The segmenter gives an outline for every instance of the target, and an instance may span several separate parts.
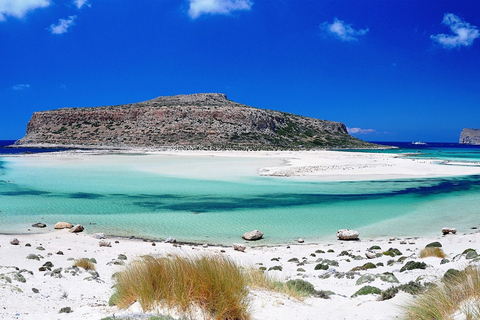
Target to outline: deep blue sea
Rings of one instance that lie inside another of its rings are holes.
[[[55,156],[49,155],[20,157],[11,155],[20,152],[40,152],[34,149],[0,149],[0,233],[28,232],[34,222],[44,222],[51,227],[57,220],[83,224],[88,232],[104,232],[108,234],[164,239],[171,235],[180,241],[205,242],[219,244],[229,244],[240,241],[242,233],[255,229],[261,229],[265,234],[264,244],[289,243],[300,237],[312,242],[335,240],[335,232],[340,228],[358,229],[362,237],[421,236],[438,234],[442,226],[458,227],[460,234],[480,225],[480,176],[468,176],[370,181],[342,181],[328,182],[259,176],[256,171],[262,167],[282,165],[281,159],[250,157],[233,157],[227,158],[206,156],[144,155]],[[445,160],[466,161],[473,163],[480,161],[480,147],[449,144],[412,145],[408,143],[387,143],[400,147],[394,150],[363,150],[359,152],[386,152],[403,153],[407,156]]]

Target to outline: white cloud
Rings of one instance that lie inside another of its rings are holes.
[[[456,15],[451,13],[445,13],[442,23],[450,28],[453,34],[445,34],[431,35],[430,38],[435,41],[442,45],[444,48],[449,49],[457,47],[458,48],[462,46],[468,46],[472,45],[473,41],[480,36],[479,31],[476,26],[473,26],[466,22]]]
[[[336,18],[335,18],[333,23],[329,24],[328,22],[324,22],[320,25],[321,29],[343,41],[357,41],[359,36],[365,35],[369,30],[368,28],[364,29],[355,30],[350,24],[345,24],[345,22]]]
[[[17,18],[21,18],[25,16],[28,11],[40,8],[48,7],[50,4],[50,0],[0,0],[0,21],[4,21],[6,18],[6,16],[13,16]]]
[[[355,128],[347,128],[348,133],[351,134],[365,134],[376,133],[377,131],[373,129],[369,129]]]
[[[242,10],[250,10],[253,4],[252,0],[189,0],[190,4],[190,7],[188,12],[191,18],[196,18],[203,14],[228,14],[233,11]]]
[[[19,84],[12,86],[12,89],[15,90],[21,90],[28,89],[30,88],[30,84]]]
[[[69,16],[68,19],[59,19],[59,21],[57,25],[53,24],[48,28],[46,29],[48,30],[53,34],[60,34],[67,33],[69,27],[75,24],[75,20],[78,16]]]
[[[89,7],[91,6],[88,2],[88,0],[73,0],[73,2],[78,9],[80,9],[85,5]]]

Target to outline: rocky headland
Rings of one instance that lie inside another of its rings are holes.
[[[464,128],[466,129],[463,129],[460,135],[459,143],[462,144],[480,145],[480,129]]]
[[[81,108],[66,108],[54,110],[35,112],[28,124],[26,136],[16,142],[16,146],[42,147],[53,146],[108,148],[144,148],[207,149],[260,150],[343,148],[363,148],[374,146],[349,135],[343,123],[316,119],[272,110],[259,109],[231,101],[224,94],[212,93],[160,97],[148,101],[130,104],[112,106]]]

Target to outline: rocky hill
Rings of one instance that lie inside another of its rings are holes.
[[[476,129],[467,128],[463,129],[460,135],[459,143],[462,144],[480,145],[480,129]]]
[[[139,147],[195,149],[299,149],[368,147],[372,145],[349,135],[344,124],[336,122],[315,119],[277,111],[260,109],[240,104],[227,99],[224,94],[193,94],[162,97],[143,102],[114,106],[83,108],[67,108],[47,111],[35,112],[28,124],[26,136],[16,142],[17,146],[41,147],[47,146],[106,147],[124,148]]]

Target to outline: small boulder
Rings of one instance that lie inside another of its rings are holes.
[[[245,245],[241,244],[234,243],[234,245],[233,243],[234,250],[238,251],[243,252],[245,251],[246,247]]]
[[[304,239],[300,238],[296,241],[299,243],[304,243]]]
[[[11,244],[14,245],[18,245],[20,243],[18,239],[16,238],[12,238],[10,241]]]
[[[73,225],[67,222],[58,222],[54,225],[54,229],[63,229],[67,228],[69,229],[73,227]]]
[[[442,228],[442,231],[443,235],[450,234],[448,233],[456,234],[457,230],[458,229],[454,228],[453,228],[446,227]]]
[[[68,231],[74,233],[78,233],[84,231],[84,227],[81,225],[79,224],[74,226]]]
[[[99,246],[102,247],[111,247],[111,242],[107,240],[104,239],[99,241]]]
[[[242,238],[249,241],[253,241],[261,239],[263,237],[264,233],[258,230],[254,230],[243,234]]]
[[[45,228],[46,226],[46,224],[38,222],[39,223],[32,224],[32,227],[41,228]]]
[[[365,253],[365,255],[368,259],[372,259],[376,258],[376,253],[368,251]]]
[[[358,240],[359,238],[359,232],[354,230],[344,229],[340,229],[342,230],[338,230],[336,235],[339,240]]]
[[[106,237],[104,233],[95,233],[93,236],[94,238],[99,239],[106,239]]]
[[[167,243],[176,243],[176,239],[172,237],[168,237],[165,241]]]

